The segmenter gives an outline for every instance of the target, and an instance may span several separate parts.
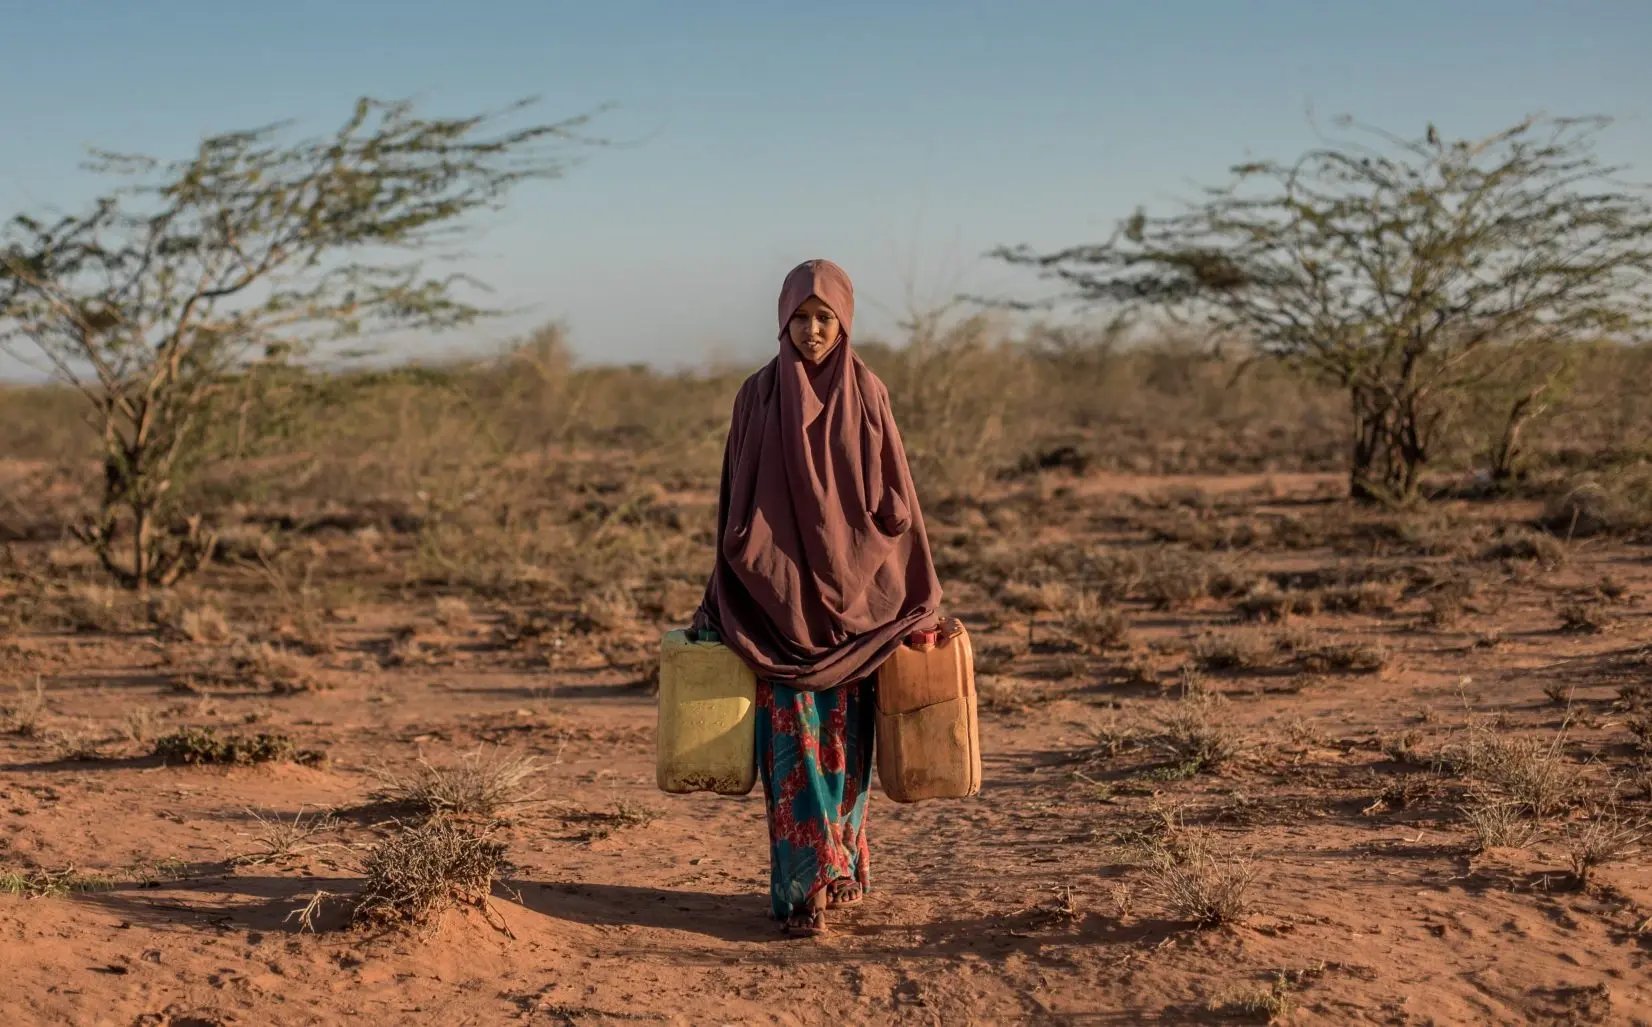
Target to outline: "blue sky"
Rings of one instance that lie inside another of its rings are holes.
[[[857,281],[863,334],[887,332],[910,287],[921,297],[1014,289],[1026,279],[979,256],[1003,241],[1052,246],[1098,238],[1135,205],[1181,196],[1247,156],[1290,156],[1312,141],[1304,111],[1347,113],[1410,134],[1432,119],[1449,135],[1482,135],[1535,111],[1620,115],[1607,150],[1652,178],[1652,2],[1398,1],[1362,4],[1288,0],[1002,0],[858,0],[824,5],[755,0],[296,0],[259,4],[198,0],[0,0],[0,214],[84,203],[101,184],[76,169],[86,146],[184,156],[202,135],[292,117],[313,132],[334,127],[358,95],[418,96],[433,113],[468,113],[539,93],[548,119],[617,104],[592,130],[628,145],[591,152],[564,180],[529,187],[471,248],[470,267],[497,287],[496,302],[534,307],[526,319],[476,328],[457,338],[400,341],[409,351],[490,345],[533,322],[563,319],[584,358],[683,365],[716,355],[754,361],[774,346],[773,298],[786,269],[812,255],[837,259]]]

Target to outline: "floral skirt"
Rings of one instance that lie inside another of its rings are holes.
[[[805,910],[811,896],[837,881],[850,881],[869,891],[868,848],[864,824],[873,764],[875,678],[821,692],[798,691],[782,685],[759,682],[756,726],[758,764],[765,794],[771,850],[771,905],[774,918],[784,920]]]

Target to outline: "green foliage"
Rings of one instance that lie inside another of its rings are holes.
[[[81,214],[48,219],[15,216],[0,237],[0,347],[41,358],[58,379],[78,389],[91,408],[106,471],[101,509],[79,532],[117,581],[136,589],[167,585],[199,566],[212,549],[212,537],[180,502],[180,483],[206,462],[208,438],[229,410],[239,410],[237,452],[244,452],[255,391],[295,387],[282,368],[320,344],[391,329],[448,329],[496,312],[466,300],[463,288],[480,284],[460,275],[431,276],[417,257],[454,240],[469,214],[497,207],[520,182],[560,176],[584,119],[514,128],[495,127],[522,107],[462,119],[417,118],[410,103],[361,99],[341,129],[329,136],[284,142],[284,124],[207,137],[192,158],[166,163],[147,157],[97,153],[93,168],[131,181]],[[130,556],[116,557],[115,541],[127,537]]]
[[[1592,147],[1607,119],[1532,119],[1483,139],[1443,142],[1433,128],[1415,141],[1368,129],[1375,143],[1335,142],[1310,150],[1292,163],[1261,161],[1235,167],[1232,181],[1172,216],[1154,217],[1138,211],[1107,242],[1041,254],[1022,248],[996,250],[996,256],[1060,280],[1080,301],[1130,311],[1148,309],[1250,339],[1260,353],[1319,374],[1348,390],[1355,422],[1351,483],[1355,496],[1371,499],[1408,499],[1449,428],[1455,397],[1489,387],[1509,392],[1505,421],[1517,429],[1562,371],[1559,345],[1581,340],[1638,338],[1652,320],[1652,206],[1644,192],[1620,184]]]

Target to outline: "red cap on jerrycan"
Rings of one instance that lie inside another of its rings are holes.
[[[941,639],[941,633],[938,627],[934,629],[915,631],[906,636],[905,643],[908,647],[919,650],[931,649],[938,645]]]

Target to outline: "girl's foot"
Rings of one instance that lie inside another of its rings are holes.
[[[828,885],[827,890],[829,907],[849,907],[860,903],[864,897],[864,890],[858,882],[840,879]]]
[[[805,908],[795,913],[786,921],[785,930],[789,935],[805,937],[818,937],[830,933],[826,922],[825,911],[828,905],[827,889],[822,889],[811,896]]]

